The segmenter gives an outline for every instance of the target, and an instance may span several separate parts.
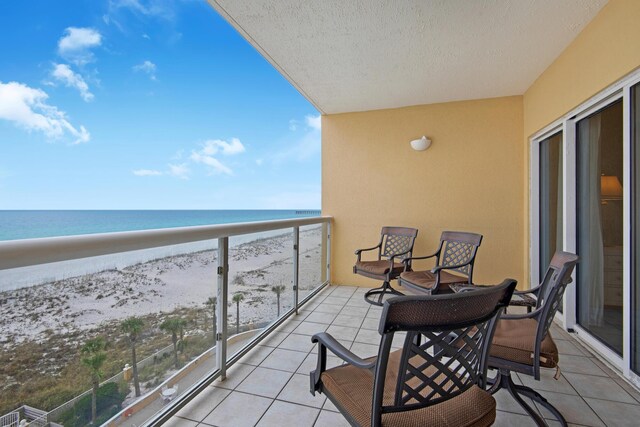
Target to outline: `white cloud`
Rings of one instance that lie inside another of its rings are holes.
[[[94,96],[90,91],[88,85],[80,74],[75,73],[67,64],[54,64],[54,68],[51,72],[51,77],[68,87],[72,87],[78,90],[84,101],[88,102],[93,100]]]
[[[211,156],[216,155],[220,150],[223,155],[234,155],[242,153],[246,151],[244,146],[239,139],[235,138],[231,138],[231,143],[223,140],[208,140],[203,143],[203,149],[201,150],[202,154]]]
[[[190,172],[191,172],[186,163],[181,163],[183,164],[176,164],[178,165],[171,164],[167,165],[169,166],[169,170],[168,174],[175,177],[186,180],[189,179]]]
[[[159,176],[164,174],[160,171],[156,170],[142,169],[138,169],[140,170],[136,170],[132,171],[134,175],[139,176]]]
[[[229,175],[233,175],[233,171],[215,158],[209,155],[204,154],[200,152],[193,151],[190,158],[193,162],[198,163],[204,164],[212,168],[214,172],[219,173],[223,173]]]
[[[135,13],[147,16],[155,16],[172,22],[175,18],[175,12],[172,3],[165,0],[110,0],[109,5],[109,10],[110,14],[106,20],[108,24],[110,16],[116,13],[120,9],[133,11]]]
[[[306,115],[305,119],[307,126],[315,130],[321,130],[321,116],[319,115],[315,116],[311,115]]]
[[[296,131],[297,129],[297,120],[293,119],[292,118],[289,122],[289,130],[292,131]]]
[[[261,166],[263,163],[263,159],[260,158],[255,160],[256,165]]]
[[[93,54],[90,49],[100,46],[102,42],[102,36],[97,30],[90,28],[85,28],[69,27],[65,29],[65,35],[59,39],[58,46],[58,53],[64,58],[78,65],[83,65],[93,60]]]
[[[48,95],[40,89],[36,89],[17,82],[0,83],[0,119],[7,120],[26,130],[42,132],[47,138],[53,140],[60,139],[66,136],[71,136],[74,144],[87,142],[91,139],[89,133],[82,125],[77,130],[66,118],[66,114],[55,107],[47,104]]]
[[[132,68],[134,72],[143,72],[149,75],[150,79],[152,80],[156,80],[156,72],[157,68],[156,64],[148,60],[146,60],[140,64],[133,66]]]
[[[260,206],[265,209],[319,209],[321,205],[321,191],[319,187],[312,187],[299,191],[282,192],[266,196],[260,198],[259,203]]]

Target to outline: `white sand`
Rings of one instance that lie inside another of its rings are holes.
[[[0,343],[4,350],[10,350],[15,344],[29,340],[38,340],[50,333],[58,334],[97,328],[106,323],[117,321],[131,316],[173,311],[180,307],[203,307],[206,299],[217,295],[216,252],[212,250],[183,255],[172,256],[132,266],[50,282],[40,285],[0,293]],[[292,233],[236,245],[229,250],[229,325],[235,325],[236,306],[230,299],[235,292],[242,292],[245,297],[240,306],[241,324],[266,322],[276,319],[276,295],[271,289],[273,285],[283,284],[287,288],[281,295],[281,310],[285,311],[293,306],[293,248]],[[321,283],[321,226],[313,226],[300,231],[300,293],[306,293],[304,289]]]

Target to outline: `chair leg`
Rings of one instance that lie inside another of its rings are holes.
[[[404,295],[404,294],[391,287],[390,283],[386,280],[381,287],[375,288],[370,290],[365,293],[364,297],[365,301],[373,305],[382,306],[383,304],[383,297],[386,295],[396,296],[400,296]],[[377,298],[374,297],[377,296]]]
[[[488,391],[493,395],[502,388],[506,389],[516,401],[528,414],[538,426],[546,426],[548,425],[538,412],[523,400],[521,395],[530,398],[539,403],[549,410],[564,427],[568,425],[561,413],[542,396],[534,390],[528,387],[517,385],[513,382],[509,370],[499,369],[496,378],[487,381],[491,386]]]

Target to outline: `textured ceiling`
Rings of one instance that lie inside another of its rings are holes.
[[[323,113],[362,111],[459,100],[476,99],[522,94],[578,34],[605,4],[606,0],[310,0],[208,0],[211,4],[311,102]]]

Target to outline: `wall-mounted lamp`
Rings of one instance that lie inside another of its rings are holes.
[[[601,175],[601,198],[602,204],[607,204],[607,201],[622,200],[623,196],[623,189],[620,181],[617,176],[613,176]]]
[[[425,136],[422,136],[422,138],[414,140],[411,141],[410,144],[413,150],[419,151],[423,151],[429,148],[432,142],[430,139]]]

